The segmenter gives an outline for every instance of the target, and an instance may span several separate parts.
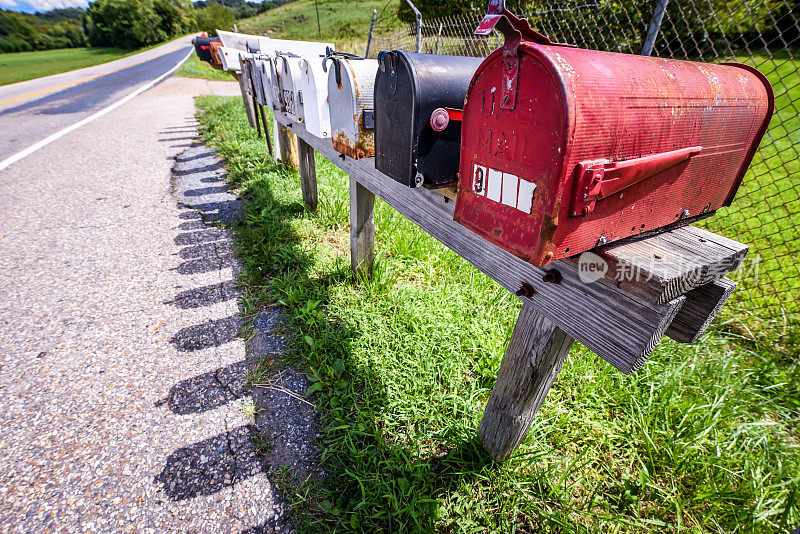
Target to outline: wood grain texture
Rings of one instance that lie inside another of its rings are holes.
[[[603,258],[609,266],[606,279],[628,292],[646,300],[658,303],[664,303],[703,285],[718,279],[739,267],[749,249],[746,245],[697,227],[685,226],[641,239],[631,240],[593,251]],[[568,261],[577,262],[577,258],[572,258]]]
[[[315,150],[302,139],[298,139],[299,151],[299,161],[301,184],[303,200],[307,208],[312,211],[317,211],[318,199],[317,180],[315,162]]]
[[[639,369],[671,323],[686,298],[681,296],[663,303],[656,303],[632,294],[605,280],[587,284],[581,282],[576,263],[558,260],[544,269],[536,267],[497,247],[453,220],[454,203],[445,196],[423,188],[408,188],[377,171],[372,157],[359,160],[343,157],[333,149],[330,140],[317,138],[307,133],[301,125],[293,124],[293,130],[317,151],[429,234],[514,294],[523,282],[531,285],[537,292],[531,299],[520,297],[571,336],[626,374]],[[562,280],[559,284],[543,282],[544,272],[554,268],[560,272]],[[277,112],[276,118],[284,124],[289,119]]]
[[[499,370],[496,382],[492,391],[479,427],[478,436],[485,450],[497,461],[505,460],[523,441],[538,411],[557,376],[569,352],[574,340],[551,321],[537,312],[531,302],[526,302],[523,306]]]
[[[279,127],[278,143],[280,147],[281,161],[283,165],[292,170],[299,171],[299,150],[297,137],[294,132],[287,128],[283,122]]]
[[[722,278],[691,290],[685,295],[686,301],[667,330],[666,335],[678,342],[689,343],[696,341],[708,328],[738,284],[728,278]]]
[[[368,189],[350,177],[350,186],[351,267],[356,272],[360,271],[366,273],[370,268],[374,255],[375,230],[374,215],[375,195]]]

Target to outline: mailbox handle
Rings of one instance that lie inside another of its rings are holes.
[[[575,184],[570,212],[572,216],[587,215],[593,211],[596,202],[621,191],[631,186],[687,160],[702,151],[702,146],[695,146],[647,156],[617,161],[603,160],[583,161],[576,166]]]

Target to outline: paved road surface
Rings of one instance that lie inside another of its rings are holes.
[[[258,530],[281,510],[274,505],[269,481],[254,460],[248,427],[250,419],[241,413],[248,400],[237,393],[240,377],[233,376],[246,352],[235,335],[238,325],[232,261],[226,232],[206,226],[198,212],[177,202],[170,172],[177,156],[189,146],[196,134],[192,96],[214,90],[236,95],[239,86],[171,77],[110,113],[48,145],[0,172],[0,532],[90,531],[215,532]],[[182,50],[141,65],[27,103],[0,115],[3,131],[0,149],[5,154],[114,98],[108,94],[132,88],[182,55]],[[224,190],[219,167],[207,153],[197,172],[213,172],[204,187],[181,193],[189,196],[218,195]],[[9,119],[15,121],[11,134],[5,132]]]
[[[182,38],[149,51],[112,62],[70,72],[0,87],[0,161],[22,150],[53,133],[97,112],[174,67],[192,50],[188,38]]]

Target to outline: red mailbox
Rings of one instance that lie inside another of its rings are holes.
[[[506,37],[504,46],[490,54],[475,73],[465,100],[455,220],[522,259],[540,266],[616,240],[668,226],[695,220],[731,203],[771,118],[774,104],[772,89],[765,77],[754,68],[738,64],[708,64],[588,50],[553,43],[507,11],[502,0],[492,0],[489,12],[475,33],[486,33],[496,26]]]

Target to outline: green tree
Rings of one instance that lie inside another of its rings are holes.
[[[216,36],[216,29],[228,30],[235,24],[236,20],[231,10],[215,2],[211,2],[204,8],[195,10],[196,28],[202,31],[206,31],[210,36]]]
[[[136,48],[157,43],[191,30],[194,25],[190,4],[174,0],[94,0],[87,9],[87,15],[91,22],[87,24],[89,32],[89,41],[93,46],[116,46],[126,48]]]

